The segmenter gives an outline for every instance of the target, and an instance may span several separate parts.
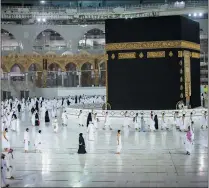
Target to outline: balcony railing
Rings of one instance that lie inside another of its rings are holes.
[[[75,14],[77,19],[80,16],[87,16],[98,15],[107,16],[110,14],[113,16],[120,14],[114,9],[120,7],[123,11],[123,13],[128,14],[137,13],[156,12],[167,11],[169,12],[173,10],[180,10],[196,8],[200,9],[203,8],[207,11],[207,7],[208,5],[207,1],[198,1],[194,2],[185,2],[185,6],[177,7],[173,4],[175,3],[169,4],[147,4],[131,5],[127,5],[108,7],[97,7],[93,8],[89,7],[85,8],[86,7],[56,7],[50,6],[52,7],[42,6],[28,6],[22,7],[12,6],[8,7],[2,6],[2,18],[8,18],[12,17],[14,19],[18,19],[31,18],[31,15],[33,18],[40,17],[44,17],[48,19],[56,19],[54,20],[61,19],[66,19],[66,20],[74,18]],[[96,19],[107,19],[104,17],[99,17],[97,18],[93,18]]]
[[[106,70],[101,70],[97,72],[95,72],[92,70],[82,70],[80,71],[68,71],[64,72],[56,71],[47,71],[46,75],[45,76],[43,72],[37,71],[32,71],[25,73],[25,75],[21,77],[12,77],[8,78],[8,73],[3,73],[2,80],[11,80],[16,81],[14,80],[21,81],[27,81],[31,82],[38,87],[50,87],[48,88],[57,87],[90,87],[95,86],[93,87],[100,86],[105,86],[106,78]]]

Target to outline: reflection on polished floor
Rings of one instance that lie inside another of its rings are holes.
[[[174,129],[168,132],[163,131],[155,132],[135,132],[132,128],[127,135],[122,134],[123,149],[121,155],[116,155],[116,132],[119,126],[114,127],[112,132],[108,130],[104,131],[101,127],[95,132],[95,142],[88,142],[86,138],[86,128],[79,128],[75,120],[70,120],[67,127],[60,126],[57,134],[54,133],[52,125],[47,125],[41,122],[40,128],[43,132],[42,137],[42,145],[43,149],[42,153],[34,153],[34,138],[38,129],[30,125],[29,118],[25,118],[25,120],[20,122],[17,133],[10,132],[11,145],[14,150],[15,172],[14,176],[16,180],[7,180],[11,187],[186,187],[208,187],[208,154],[207,150],[208,130],[200,130],[199,120],[196,120],[195,135],[195,141],[192,152],[190,156],[186,156],[182,139],[185,133],[179,133]],[[78,143],[78,134],[83,131],[87,147],[87,155],[77,155]],[[23,134],[26,127],[30,127],[30,133],[31,145],[27,154],[24,153]]]

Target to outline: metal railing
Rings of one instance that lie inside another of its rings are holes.
[[[38,71],[32,71],[25,73],[25,76],[21,77],[16,76],[10,77],[10,80],[24,81],[25,82],[27,81],[32,83],[38,87],[46,87],[50,88],[57,87],[88,87],[105,86],[106,78],[106,70],[102,70],[98,72],[97,76],[94,71],[90,70],[82,70],[80,71],[68,71],[64,72],[56,71],[47,71],[47,73],[46,78],[43,73],[44,72]],[[2,80],[9,80],[8,75],[9,77],[8,73],[3,73]],[[45,79],[46,83],[43,83]]]
[[[32,17],[43,16],[49,19],[53,19],[58,18],[67,19],[71,18],[69,16],[75,15],[79,16],[80,15],[103,15],[111,13],[112,14],[114,13],[118,15],[118,13],[115,13],[115,8],[119,7],[123,9],[124,13],[135,13],[133,12],[142,13],[148,11],[148,12],[153,11],[164,11],[179,10],[197,8],[207,8],[208,4],[207,1],[197,1],[193,2],[185,2],[185,5],[180,7],[176,7],[174,3],[168,4],[164,4],[160,3],[156,4],[150,4],[128,5],[121,5],[109,7],[66,7],[68,6],[62,7],[56,7],[50,6],[52,7],[42,6],[23,6],[25,7],[9,6],[11,7],[2,6],[2,18],[6,18],[12,14],[15,19],[18,14],[17,18],[31,18],[32,14]],[[67,9],[73,9],[73,11],[67,11]],[[21,12],[21,8],[26,8],[22,10]],[[27,11],[24,10],[27,9]],[[25,17],[20,17],[23,16]]]

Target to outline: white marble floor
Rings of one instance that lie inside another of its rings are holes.
[[[14,150],[14,158],[15,170],[14,174],[15,180],[7,180],[11,187],[208,187],[208,150],[207,146],[208,130],[200,130],[198,120],[196,121],[195,134],[195,141],[192,152],[190,156],[185,155],[184,146],[182,142],[183,133],[177,132],[174,127],[170,132],[161,131],[155,132],[135,132],[132,128],[127,135],[122,134],[123,149],[121,155],[116,155],[116,132],[118,128],[113,126],[113,131],[106,130],[102,130],[101,125],[95,134],[95,141],[90,143],[85,139],[87,146],[88,155],[77,155],[78,143],[78,133],[83,132],[86,138],[86,128],[79,128],[75,120],[70,120],[67,127],[60,126],[57,134],[54,133],[51,125],[45,125],[42,121],[39,128],[32,127],[26,114],[26,118],[20,121],[17,132],[10,132],[10,137],[11,145]],[[34,138],[38,129],[42,129],[43,145],[42,153],[34,153]],[[29,153],[24,154],[23,134],[26,127],[30,129],[31,144]]]

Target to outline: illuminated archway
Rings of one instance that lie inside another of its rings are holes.
[[[41,69],[41,68],[39,64],[34,63],[30,65],[28,69],[28,72],[33,72],[42,70]]]
[[[33,44],[33,50],[38,52],[49,51],[66,51],[67,47],[67,44],[63,37],[57,32],[51,29],[47,29],[38,34],[38,35],[35,40]]]
[[[92,70],[93,68],[91,64],[89,63],[84,63],[81,68],[81,84],[83,87],[87,87],[92,86],[93,80]]]
[[[61,71],[61,70],[60,66],[56,63],[51,63],[48,67],[48,71]]]
[[[95,28],[96,29],[92,29],[85,33],[83,37],[82,36],[81,40],[79,40],[78,48],[79,50],[83,49],[81,50],[88,49],[103,49],[105,45],[105,32],[99,29]]]
[[[23,81],[24,79],[24,75],[20,74],[24,72],[23,68],[19,65],[17,64],[15,64],[11,67],[10,72],[11,80],[14,81]]]
[[[2,51],[11,53],[12,52],[19,53],[20,51],[20,47],[23,45],[19,42],[18,44],[18,42],[15,38],[13,34],[3,29],[1,29],[1,41]]]
[[[13,72],[17,73],[21,73],[22,71],[21,72],[21,67],[17,64],[15,64],[11,67],[10,72],[14,73]]]
[[[62,85],[62,74],[60,66],[56,63],[52,63],[48,66],[47,79],[47,86],[52,87],[57,87]]]
[[[65,71],[64,78],[64,86],[67,87],[77,87],[79,81],[77,80],[79,79],[76,71],[77,69],[76,65],[73,63],[68,63],[65,67],[66,73]]]

